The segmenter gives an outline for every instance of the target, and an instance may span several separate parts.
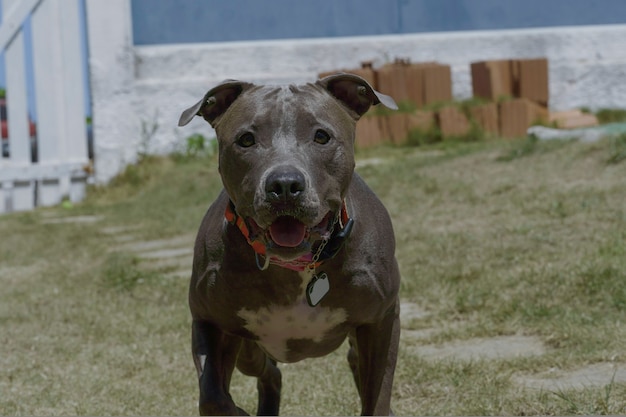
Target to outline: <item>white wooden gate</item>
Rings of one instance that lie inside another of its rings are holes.
[[[0,48],[4,51],[6,70],[6,102],[8,129],[8,145],[8,156],[0,156],[0,213],[31,209],[37,206],[55,205],[66,199],[77,201],[84,197],[87,175],[85,170],[88,165],[84,92],[85,84],[81,63],[80,12],[78,0],[1,0],[3,18],[0,27]],[[36,119],[36,138],[31,146],[25,71],[26,65],[23,26],[29,15],[31,19]],[[36,149],[37,158],[30,151]]]

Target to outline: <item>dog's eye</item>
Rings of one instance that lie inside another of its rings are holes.
[[[330,136],[326,131],[319,129],[315,132],[314,139],[315,143],[323,144],[327,144],[330,140]]]
[[[255,144],[256,143],[255,138],[253,134],[248,132],[243,134],[237,139],[236,143],[241,147],[247,148]]]

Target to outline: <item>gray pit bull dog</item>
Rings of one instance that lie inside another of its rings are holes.
[[[276,362],[292,362],[328,354],[349,338],[348,361],[358,389],[364,415],[390,415],[390,400],[400,332],[398,294],[400,277],[395,255],[395,240],[390,218],[384,206],[354,170],[355,123],[371,106],[380,103],[390,108],[397,108],[393,99],[374,90],[365,80],[352,74],[336,74],[306,85],[260,86],[238,81],[227,81],[207,92],[201,101],[183,112],[178,125],[184,126],[199,114],[215,128],[219,145],[219,170],[224,188],[203,218],[196,241],[189,297],[192,320],[192,352],[199,379],[201,414],[242,414],[228,391],[235,365],[243,374],[258,378],[258,415],[279,414],[281,376]]]

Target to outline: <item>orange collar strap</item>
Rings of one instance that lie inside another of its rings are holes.
[[[313,253],[308,253],[293,261],[286,261],[275,257],[271,257],[269,262],[276,265],[296,271],[303,271],[308,267],[317,267],[321,265],[324,260],[334,257],[341,248],[345,240],[350,234],[354,221],[348,215],[345,201],[343,202],[338,222],[339,227],[337,233],[333,232],[326,245],[330,250],[322,251],[321,255],[314,262],[313,257]],[[237,214],[233,203],[230,201],[225,210],[225,219],[230,223],[236,226],[240,231],[254,251],[257,256],[257,264],[258,262],[258,255],[266,256],[266,247],[264,243],[257,239],[251,240],[248,226],[243,218]],[[259,265],[259,269],[264,269]]]

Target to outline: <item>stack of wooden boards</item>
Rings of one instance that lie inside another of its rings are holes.
[[[361,68],[327,72],[319,74],[320,78],[339,72],[353,73],[366,79],[375,89],[391,96],[400,104],[402,111],[391,113],[373,109],[357,123],[357,146],[366,147],[389,141],[396,144],[405,143],[410,133],[416,131],[427,134],[437,128],[440,138],[467,137],[473,129],[480,129],[484,136],[512,138],[526,135],[527,128],[536,123],[549,124],[559,128],[571,128],[598,125],[595,116],[576,110],[549,113],[548,62],[545,58],[533,59],[515,59],[474,62],[470,64],[473,94],[476,100],[468,101],[460,105],[453,102],[451,72],[451,66],[435,62],[413,63],[407,60],[399,60],[375,69],[371,62],[363,62]]]

